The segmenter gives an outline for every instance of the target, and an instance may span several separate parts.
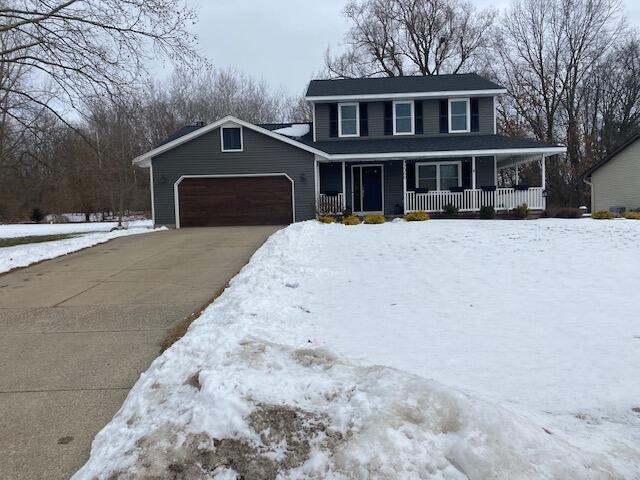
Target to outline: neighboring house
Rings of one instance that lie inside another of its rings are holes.
[[[640,135],[636,135],[614,149],[612,153],[596,164],[584,174],[583,178],[591,187],[591,205],[592,211],[604,210],[617,212],[640,209]]]
[[[230,116],[205,126],[185,127],[160,146],[134,159],[134,164],[150,167],[153,214],[155,224],[182,226],[263,224],[282,224],[314,218],[318,214],[335,214],[347,210],[358,214],[377,213],[396,215],[418,210],[441,211],[446,204],[453,204],[462,211],[473,212],[488,204],[501,211],[525,203],[532,209],[545,209],[545,157],[565,152],[565,147],[496,135],[496,97],[506,92],[504,88],[475,74],[329,80],[313,80],[305,95],[313,110],[313,122],[308,124],[252,124]],[[516,185],[512,188],[498,188],[498,170],[533,161],[542,163],[542,182],[536,186]]]

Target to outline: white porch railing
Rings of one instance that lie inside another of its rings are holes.
[[[331,195],[319,194],[318,201],[318,213],[325,215],[334,214],[341,214],[346,208],[343,192],[336,195]]]
[[[542,187],[533,187],[526,190],[517,190],[513,188],[498,188],[494,191],[475,190],[469,189],[462,192],[436,191],[425,193],[416,193],[412,191],[407,191],[405,201],[405,212],[411,212],[416,211],[437,212],[443,211],[444,207],[449,204],[453,205],[463,212],[470,212],[479,211],[482,206],[492,206],[497,210],[509,210],[526,203],[529,208],[535,210],[541,210],[545,208],[544,196]]]

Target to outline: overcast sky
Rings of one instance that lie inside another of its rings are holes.
[[[232,67],[257,79],[263,79],[273,88],[282,88],[289,94],[300,94],[305,88],[307,83],[322,67],[326,47],[338,48],[341,39],[348,26],[342,15],[345,0],[187,0],[199,13],[199,22],[193,29],[199,36],[201,51],[215,67]],[[640,25],[640,2],[636,0],[623,0],[627,13],[628,22],[636,26]],[[494,6],[500,9],[508,5],[510,0],[471,0],[478,7]]]

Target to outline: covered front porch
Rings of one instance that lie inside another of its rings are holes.
[[[317,162],[316,188],[317,194],[316,208],[319,215],[335,215],[347,211],[359,215],[371,214],[400,215],[416,211],[442,212],[448,204],[463,212],[478,212],[483,206],[491,206],[497,211],[506,211],[526,203],[530,210],[542,210],[546,209],[545,176],[545,154],[524,154],[486,155],[453,157],[371,160],[331,162]]]

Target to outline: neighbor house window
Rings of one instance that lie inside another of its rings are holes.
[[[358,103],[345,103],[338,105],[338,117],[339,135],[340,137],[359,136],[359,108]]]
[[[470,119],[469,98],[463,99],[449,99],[449,132],[451,133],[470,132]]]
[[[242,127],[221,127],[221,133],[222,151],[224,152],[243,151]]]
[[[462,186],[461,168],[461,163],[457,161],[449,162],[423,163],[416,163],[416,187],[421,189],[425,188],[431,190],[449,190],[453,187],[458,187]]]
[[[413,101],[397,101],[393,103],[393,121],[394,135],[413,134],[414,132],[414,106]]]

